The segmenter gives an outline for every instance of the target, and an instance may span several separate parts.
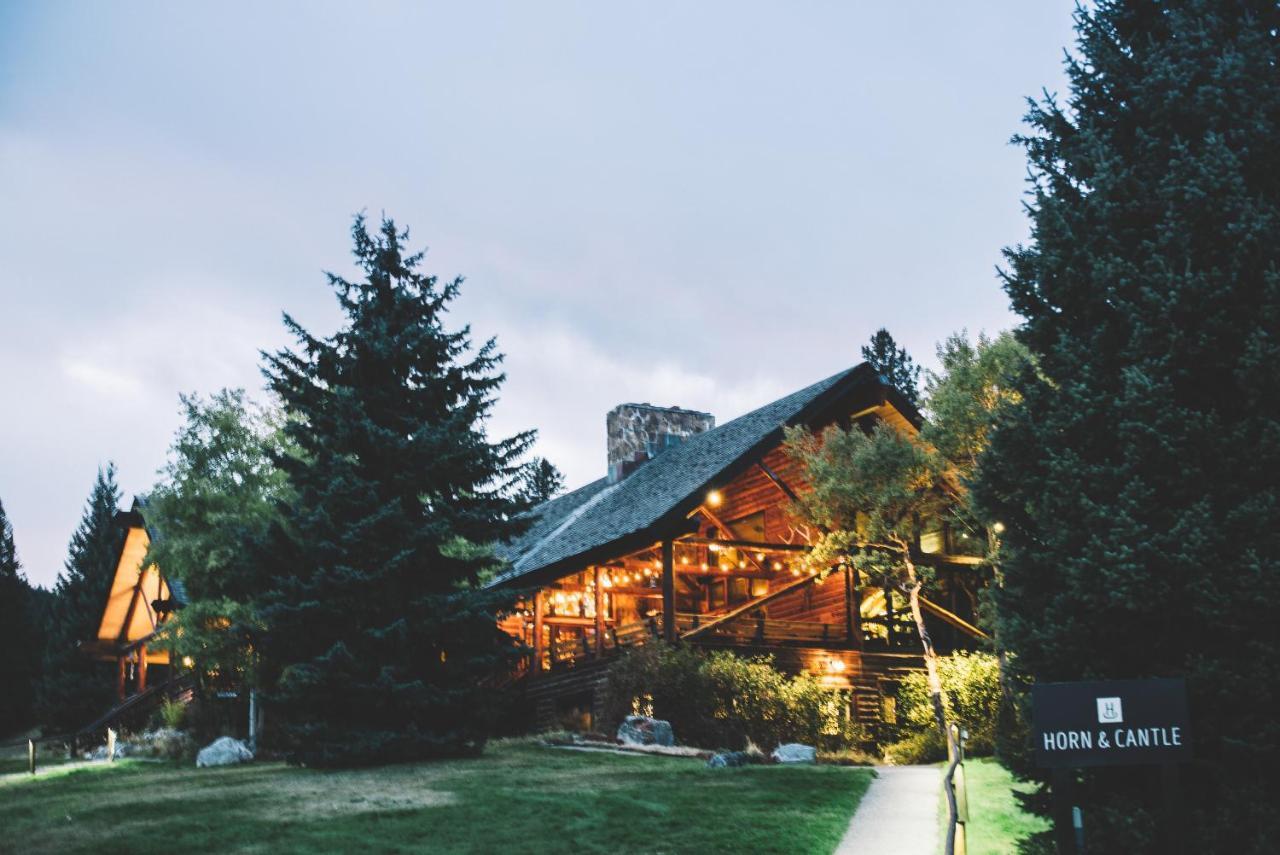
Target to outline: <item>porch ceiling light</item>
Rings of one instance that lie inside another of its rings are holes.
[[[711,489],[706,495],[706,504],[711,507],[719,507],[723,502],[723,495],[718,489]]]

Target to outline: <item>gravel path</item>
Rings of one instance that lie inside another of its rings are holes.
[[[847,831],[836,851],[836,855],[936,855],[939,843],[939,804],[942,776],[941,768],[932,766],[876,766],[877,775],[858,807]]]

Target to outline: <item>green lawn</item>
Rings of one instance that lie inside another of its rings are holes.
[[[538,851],[703,853],[720,852],[831,853],[873,775],[869,770],[843,767],[752,767],[708,771],[698,760],[566,751],[519,742],[492,744],[482,758],[348,771],[315,771],[271,763],[198,771],[191,765],[127,761],[33,779],[14,775],[0,781],[0,851],[157,853],[225,851],[286,852],[341,851],[402,852],[531,852]]]
[[[967,828],[968,855],[1007,855],[1018,852],[1018,843],[1037,833],[1048,830],[1049,826],[1042,818],[1023,812],[1014,797],[1014,791],[1026,789],[1027,785],[1018,783],[994,758],[966,759],[964,764],[969,802],[969,822]]]

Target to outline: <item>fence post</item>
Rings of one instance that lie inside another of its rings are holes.
[[[36,774],[36,747],[33,739],[28,739],[28,751],[29,773],[33,775]]]
[[[107,762],[113,762],[114,760],[116,747],[116,731],[111,728],[107,728]]]

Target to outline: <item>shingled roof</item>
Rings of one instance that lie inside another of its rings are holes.
[[[490,584],[508,584],[538,571],[567,566],[610,545],[626,546],[624,542],[643,534],[663,535],[660,529],[678,522],[699,503],[706,490],[741,460],[780,441],[783,426],[801,423],[822,405],[848,390],[868,384],[880,385],[881,379],[864,363],[813,384],[715,428],[689,438],[646,463],[623,480],[611,485],[605,477],[550,501],[529,512],[538,519],[523,536],[499,548],[499,554],[512,565]]]

